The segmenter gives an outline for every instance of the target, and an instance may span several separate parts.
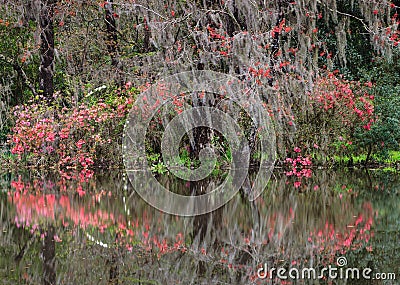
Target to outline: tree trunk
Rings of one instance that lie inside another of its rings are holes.
[[[113,0],[109,0],[105,6],[105,19],[107,35],[107,42],[106,40],[107,48],[108,52],[111,58],[111,65],[115,67],[118,67],[119,60],[118,59],[118,44],[117,39],[118,41],[116,25],[115,14],[113,10]]]
[[[365,166],[367,166],[370,160],[372,152],[372,144],[369,144],[368,147],[368,151],[365,161]]]
[[[111,265],[109,272],[109,280],[108,284],[110,284],[117,285],[119,282],[119,275],[118,256],[118,252],[114,252],[113,251],[112,256],[110,261]],[[118,248],[114,250],[118,251]]]
[[[151,50],[151,46],[150,41],[151,31],[148,23],[146,19],[145,22],[144,30],[143,47],[143,52],[149,52]]]
[[[49,227],[44,238],[42,249],[43,263],[43,277],[44,285],[55,285],[56,283],[55,257],[55,239],[54,241],[55,230],[53,226],[49,226]]]
[[[233,9],[229,15],[227,15],[227,21],[226,19],[227,26],[226,31],[227,29],[227,33],[230,37],[234,36],[236,32],[245,31],[247,30],[247,23],[242,19],[245,17],[241,17],[240,11],[237,7],[236,0],[232,0],[232,5]]]
[[[109,271],[109,277],[108,284],[117,285],[119,284],[119,260],[120,248],[118,244],[118,239],[120,238],[120,234],[116,234],[115,239],[115,249],[114,247],[112,254],[111,252],[111,257],[109,260],[110,266],[111,264]]]
[[[40,89],[48,102],[51,102],[53,99],[54,88],[53,84],[54,66],[54,27],[53,25],[54,7],[57,1],[53,0],[42,0],[41,5],[39,21],[41,31],[40,36],[41,41],[40,48],[40,53],[41,61],[39,71],[39,83]]]

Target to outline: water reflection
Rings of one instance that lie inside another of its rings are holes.
[[[261,197],[251,204],[245,196],[237,195],[225,206],[209,214],[188,218],[164,214],[152,208],[136,195],[120,173],[113,176],[99,176],[87,181],[73,181],[55,177],[37,178],[9,175],[2,180],[1,219],[2,232],[0,238],[3,256],[0,263],[2,284],[237,284],[267,283],[257,278],[257,268],[266,262],[272,266],[289,268],[304,265],[318,268],[333,264],[338,256],[345,255],[353,262],[352,266],[371,265],[384,272],[395,272],[399,267],[399,259],[396,255],[385,259],[385,250],[389,254],[398,249],[400,206],[398,192],[400,184],[396,176],[383,173],[345,172],[318,172],[299,188],[295,188],[290,178],[276,173]],[[178,193],[200,193],[211,181],[186,184],[162,175],[158,180],[172,188]]]

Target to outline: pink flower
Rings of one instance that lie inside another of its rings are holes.
[[[371,129],[371,125],[369,122],[368,124],[363,126],[364,129],[368,131]]]
[[[295,183],[294,181],[294,186],[295,188],[299,188],[301,185],[301,181],[296,181]]]
[[[49,132],[51,133],[48,133],[46,140],[46,141],[50,142],[54,142],[55,138],[55,134],[53,132]]]
[[[302,165],[306,166],[310,166],[312,163],[310,159],[311,158],[305,157],[307,158],[304,158],[301,162]]]
[[[55,242],[62,242],[62,240],[57,236],[59,235],[54,235],[54,237],[53,237]]]
[[[76,190],[80,198],[81,197],[85,195],[85,192],[82,188],[82,186],[78,186],[77,190]]]
[[[298,147],[295,147],[294,150],[296,153],[300,153],[301,151],[302,150]]]
[[[85,144],[85,141],[81,139],[76,143],[77,148],[80,149],[81,149],[83,144]]]
[[[69,130],[67,128],[63,128],[60,132],[59,135],[61,139],[67,139],[69,136]]]
[[[22,154],[24,152],[24,148],[20,145],[19,144],[17,145],[16,146],[12,148],[11,153],[14,154]]]
[[[312,171],[309,169],[304,169],[303,172],[303,176],[307,178],[311,178],[312,176]]]
[[[126,90],[127,89],[131,88],[132,84],[133,83],[129,81],[129,83],[128,81],[125,85]]]

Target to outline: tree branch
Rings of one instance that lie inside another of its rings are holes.
[[[30,81],[28,77],[20,65],[16,63],[10,61],[2,54],[0,54],[0,61],[1,61],[11,66],[24,81],[24,82],[28,87],[31,91],[34,96],[37,96],[37,93],[34,86]]]

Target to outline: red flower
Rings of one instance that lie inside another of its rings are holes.
[[[77,145],[78,149],[81,149],[83,144],[85,144],[85,141],[81,139],[76,143],[76,147]]]

